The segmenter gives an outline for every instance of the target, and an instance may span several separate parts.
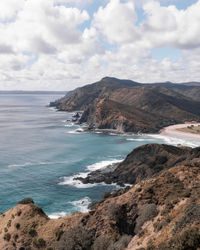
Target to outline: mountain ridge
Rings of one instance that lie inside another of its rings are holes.
[[[193,86],[177,85],[171,83],[147,84],[141,84],[133,81],[116,79],[116,78],[105,77],[101,81],[73,90],[64,97],[54,102],[50,103],[50,106],[55,106],[58,110],[67,111],[75,111],[80,110],[84,112],[80,121],[88,123],[90,129],[114,129],[119,132],[150,133],[157,133],[162,128],[174,124],[195,121],[200,121],[200,87]],[[149,122],[147,122],[143,114],[146,114]],[[115,112],[111,112],[112,108]],[[107,105],[102,105],[103,103]]]

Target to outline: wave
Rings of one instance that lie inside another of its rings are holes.
[[[83,198],[79,200],[69,202],[67,203],[73,206],[73,208],[69,210],[71,211],[66,212],[68,211],[66,211],[56,212],[48,215],[49,218],[52,219],[56,219],[67,216],[68,215],[74,212],[80,212],[85,213],[89,211],[88,206],[91,202],[91,199],[87,196]]]
[[[70,127],[77,126],[73,123],[68,123],[70,124],[66,124],[63,126],[68,127]]]
[[[47,165],[62,164],[67,163],[67,161],[62,161],[64,162],[27,162],[19,164],[12,164],[8,165],[8,168],[18,168],[23,167],[34,166]]]
[[[47,216],[51,219],[57,219],[61,217],[67,216],[67,215],[71,213],[63,212],[56,212],[51,214],[50,214]]]
[[[74,129],[76,130],[71,130],[64,133],[71,134],[76,134],[85,133],[85,130],[84,129],[80,127],[81,128]]]
[[[76,178],[86,178],[89,173],[93,171],[105,168],[110,165],[121,162],[123,160],[118,160],[114,159],[116,160],[103,161],[92,164],[86,167],[87,172],[84,172],[76,174],[71,176],[65,177],[61,177],[60,179],[61,181],[57,184],[60,185],[67,185],[72,186],[78,188],[89,188],[100,185],[107,185],[108,184],[101,182],[103,183],[99,183],[89,184],[91,183],[85,184],[80,181],[81,180],[76,180]],[[112,185],[116,186],[116,184],[110,184],[109,185]]]
[[[56,107],[49,107],[48,109],[52,111],[57,111]]]
[[[84,212],[82,213],[87,212],[89,211],[88,206],[91,202],[91,199],[88,197],[84,197],[84,198],[77,201],[75,201],[69,202],[73,205],[74,205],[75,208],[79,210],[77,211]]]
[[[144,139],[141,138],[137,139],[139,138],[133,139],[135,138],[129,138],[125,140],[130,141],[152,141],[154,139],[146,139],[142,138]]]
[[[60,179],[61,181],[57,184],[60,185],[67,185],[72,186],[78,188],[90,188],[95,186],[98,184],[84,184],[79,180],[75,180],[75,178],[86,178],[88,174],[88,171],[86,174],[86,172],[84,173],[80,173],[72,176],[66,177],[61,177]]]
[[[176,146],[179,145],[188,146],[194,148],[200,146],[200,142],[189,140],[188,139],[186,140],[173,137],[166,136],[162,135],[156,135],[151,134],[147,135],[150,136],[154,138],[164,140],[165,143]]]
[[[86,167],[89,171],[93,171],[101,169],[107,167],[108,165],[112,165],[116,163],[119,163],[123,160],[118,160],[114,159],[116,160],[110,160],[98,162],[93,164]]]

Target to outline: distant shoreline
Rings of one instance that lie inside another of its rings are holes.
[[[187,128],[189,126],[193,125],[197,126],[200,125],[200,123],[187,123],[183,124],[179,124],[166,127],[161,130],[160,134],[165,136],[176,137],[185,136],[189,138],[193,138],[197,139],[199,138],[200,140],[200,134],[196,134],[188,132],[180,131],[179,129]]]

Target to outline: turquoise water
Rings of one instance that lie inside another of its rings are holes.
[[[88,133],[80,133],[75,130],[79,129],[68,121],[73,114],[65,112],[58,112],[45,106],[50,102],[61,96],[51,95],[21,95],[0,95],[0,213],[16,205],[18,201],[26,197],[32,197],[37,204],[43,208],[46,213],[54,218],[60,215],[63,215],[77,211],[85,211],[89,202],[93,200],[99,199],[104,192],[116,188],[115,186],[99,185],[82,185],[72,180],[72,175],[84,175],[85,172],[104,166],[112,162],[122,160],[131,151],[136,147],[148,143],[163,143],[164,139],[145,136],[122,136]]]

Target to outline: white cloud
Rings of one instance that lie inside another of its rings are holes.
[[[81,1],[77,0],[0,0],[0,89],[69,89],[98,80],[107,75],[144,82],[165,81],[180,81],[199,80],[200,76],[199,69],[200,55],[200,0],[185,10],[180,10],[171,5],[161,6],[161,2],[166,1],[144,0],[102,0],[96,5],[103,4],[92,17],[83,7],[95,4],[94,0]],[[170,55],[159,61],[152,58],[151,49],[166,47],[172,47],[182,51],[182,55],[175,61],[171,60]],[[139,7],[138,2],[143,8],[147,18],[138,24],[138,14],[135,6]],[[86,21],[88,26],[83,28]]]
[[[122,3],[118,0],[111,0],[106,6],[105,8],[101,7],[100,7],[98,11],[94,16],[93,24],[105,37],[110,43],[121,43],[133,41],[136,37],[138,40],[137,26],[136,28],[135,24],[137,20],[137,15],[135,11],[134,5],[132,2]]]
[[[25,1],[26,0],[1,0],[0,3],[0,20],[2,21],[6,21],[16,17],[17,13],[23,8]]]

